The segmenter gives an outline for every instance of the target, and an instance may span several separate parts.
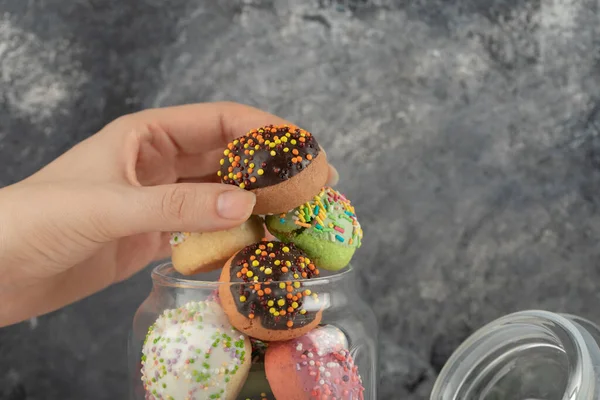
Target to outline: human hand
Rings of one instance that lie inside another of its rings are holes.
[[[0,322],[3,326],[55,310],[129,277],[153,261],[169,256],[168,231],[211,231],[231,228],[244,222],[250,215],[255,202],[254,193],[218,183],[216,172],[223,149],[229,141],[260,125],[288,123],[280,118],[250,107],[233,103],[207,103],[148,110],[125,116],[110,123],[99,132],[74,147],[31,177],[0,190]],[[335,184],[337,173],[331,166],[330,184]]]

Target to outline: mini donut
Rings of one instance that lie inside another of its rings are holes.
[[[344,195],[329,187],[325,187],[314,198],[288,213],[266,217],[267,229],[281,241],[293,243],[300,248],[322,269],[337,271],[347,266],[351,260],[356,250],[362,245],[363,232],[356,216],[355,210],[351,203]]]
[[[286,340],[303,335],[318,325],[322,317],[322,303],[318,295],[310,290],[306,281],[319,275],[319,271],[305,253],[292,244],[288,245],[277,241],[263,241],[246,247],[228,260],[222,270],[220,281],[234,283],[230,285],[220,285],[219,292],[221,303],[232,325],[249,336],[266,342]]]
[[[176,232],[171,234],[172,266],[180,273],[184,275],[191,275],[203,271],[208,271],[220,268],[231,256],[244,247],[260,240],[264,237],[264,225],[262,219],[257,216],[252,216],[241,225],[227,230],[201,233],[193,232]]]
[[[180,308],[165,310],[150,328],[142,348],[142,378],[147,400],[212,399],[235,400],[245,382],[251,366],[251,344],[249,338],[233,328],[222,309],[216,302],[208,301],[188,303]]]
[[[269,125],[251,131],[247,134],[230,142],[224,152],[225,157],[220,161],[221,165],[218,174],[222,183],[234,185],[253,192],[257,199],[253,213],[262,215],[286,212],[311,199],[328,180],[329,168],[326,156],[311,133],[293,126],[284,125],[280,126]]]
[[[285,342],[278,342],[270,345],[265,356],[265,371],[271,388],[276,399],[295,400],[364,400],[364,387],[357,367],[354,363],[349,351],[346,337],[337,327],[326,325],[317,328],[301,337]]]

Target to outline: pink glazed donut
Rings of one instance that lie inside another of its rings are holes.
[[[364,389],[361,378],[348,349],[347,339],[342,331],[332,325],[326,325],[317,328],[298,338],[283,342],[274,342],[270,343],[265,356],[265,370],[272,392],[277,399],[296,400],[364,400]]]

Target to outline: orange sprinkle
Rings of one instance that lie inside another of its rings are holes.
[[[241,157],[239,156],[235,156],[234,159],[237,163],[238,162],[241,160]]]
[[[242,274],[246,274],[248,271],[248,269],[246,268],[242,268],[241,272]]]
[[[293,307],[288,307],[287,311],[290,313],[292,313],[294,311]]]
[[[293,155],[297,156],[299,153],[297,149],[293,149],[292,152]]]
[[[265,250],[266,248],[266,246],[262,244],[260,245],[259,246],[260,251],[261,250]]]
[[[281,270],[283,273],[287,273],[289,270],[288,268],[284,266],[284,267],[281,268]]]
[[[310,154],[308,154],[304,157],[306,157],[306,159],[310,161],[311,159],[312,161],[313,156]]]
[[[262,251],[261,254],[261,256],[265,257],[265,255],[266,257],[268,253],[266,251]]]
[[[269,253],[269,257],[272,258],[274,258],[276,256],[275,253]]]
[[[286,312],[285,310],[282,310],[278,312],[281,314],[279,315],[283,316],[287,313]]]
[[[293,299],[293,295],[290,293],[289,293],[285,296],[289,299]]]
[[[265,288],[264,291],[267,295],[271,294],[271,292],[272,292],[270,288]]]
[[[291,285],[286,287],[287,292],[291,292],[293,291],[293,287]]]
[[[300,137],[298,140],[301,142],[305,142],[305,138],[304,137]]]
[[[254,319],[255,317],[256,316],[252,313],[251,312],[248,316],[249,319]]]
[[[292,326],[294,325],[293,321],[289,320],[286,324],[288,328],[294,327]]]
[[[256,177],[250,177],[250,181],[253,183],[256,182]]]
[[[258,292],[257,292],[259,297],[263,297],[265,293],[263,290],[258,290]]]

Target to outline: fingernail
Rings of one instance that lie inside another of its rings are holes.
[[[330,186],[334,186],[338,184],[339,180],[339,174],[337,170],[331,165],[330,164],[330,168],[328,180],[328,185]]]
[[[256,202],[256,196],[251,192],[239,189],[234,190],[229,190],[221,193],[218,198],[217,203],[217,213],[221,218],[235,220],[241,220],[249,217]]]

